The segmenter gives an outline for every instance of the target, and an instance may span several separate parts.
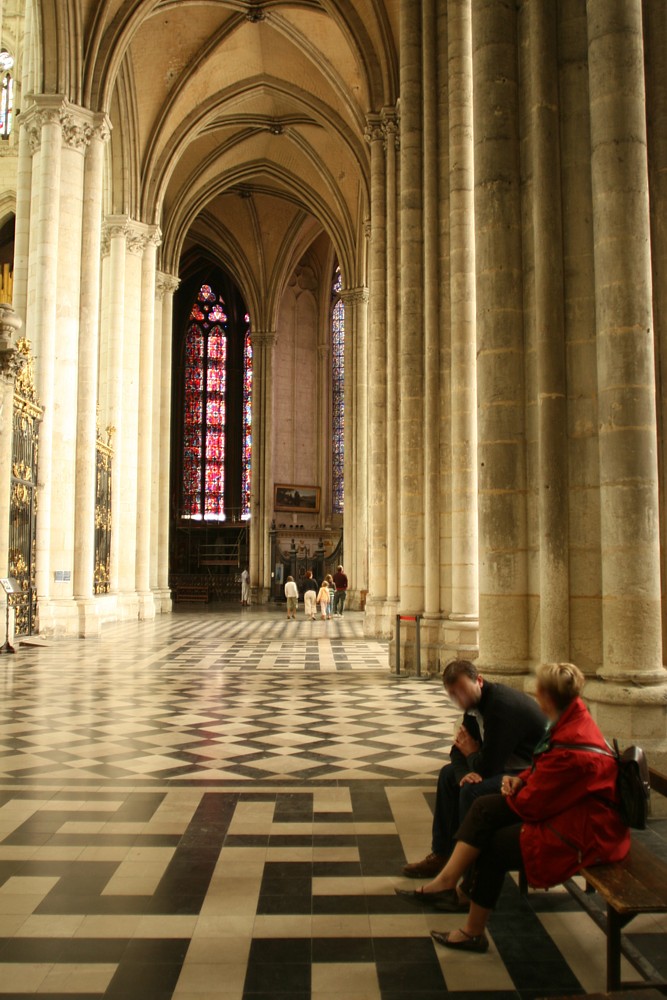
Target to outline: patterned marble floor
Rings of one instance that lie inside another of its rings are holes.
[[[449,954],[433,945],[428,930],[454,928],[461,918],[421,913],[393,896],[404,860],[420,857],[428,848],[435,776],[445,756],[456,719],[439,684],[391,679],[384,644],[364,641],[358,615],[331,623],[285,623],[280,616],[253,610],[248,614],[179,614],[150,623],[106,627],[100,640],[55,642],[0,658],[0,996],[142,1000],[427,1000],[438,997],[521,1000],[601,989],[604,983],[604,939],[561,889],[522,897],[510,879],[491,925],[492,950],[488,956]],[[665,973],[664,920],[647,916],[633,925],[633,938]],[[646,834],[667,854],[663,823]]]

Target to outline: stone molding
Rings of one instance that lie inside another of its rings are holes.
[[[64,146],[84,153],[93,138],[104,143],[109,139],[112,127],[109,117],[103,113],[96,113],[72,103],[60,95],[30,95],[29,99],[33,102],[21,116],[20,124],[26,131],[31,153],[37,152],[41,146],[41,134],[44,126],[56,124],[60,127]]]

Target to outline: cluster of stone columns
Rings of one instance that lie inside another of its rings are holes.
[[[14,303],[32,346],[43,419],[40,431],[36,572],[41,632],[93,635],[104,618],[130,616],[149,617],[171,606],[168,587],[169,471],[172,297],[178,280],[157,271],[158,228],[122,216],[103,219],[104,153],[111,132],[107,117],[76,106],[56,94],[37,97],[21,117]],[[99,427],[110,428],[113,439],[112,480],[112,548],[110,594],[95,595],[96,440]]]
[[[520,0],[450,0],[445,4],[404,0],[400,4],[400,120],[384,108],[368,118],[371,236],[369,259],[368,417],[369,427],[369,634],[392,636],[394,612],[422,616],[426,664],[436,669],[458,652],[474,653],[482,669],[521,685],[539,661],[573,659],[593,678],[586,689],[600,721],[635,735],[662,736],[666,703],[660,538],[666,520],[659,490],[659,469],[667,467],[655,403],[664,365],[665,314],[654,286],[667,257],[662,214],[667,86],[660,45],[667,37],[667,19],[660,5],[633,0]],[[389,122],[399,125],[400,150],[387,142]],[[413,666],[410,627],[401,662]]]

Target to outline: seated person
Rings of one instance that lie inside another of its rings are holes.
[[[630,832],[621,819],[616,785],[617,764],[613,756],[571,747],[573,743],[606,748],[605,740],[579,695],[585,679],[576,665],[564,664],[544,664],[537,670],[537,699],[552,723],[542,745],[536,749],[532,767],[517,776],[503,776],[500,794],[488,795],[475,802],[457,832],[455,849],[438,877],[418,891],[395,890],[397,894],[420,905],[430,900],[440,909],[456,911],[463,901],[456,887],[463,873],[467,871],[465,889],[470,901],[467,919],[462,929],[445,933],[431,931],[433,939],[446,947],[484,953],[490,944],[484,930],[508,871],[523,870],[530,885],[543,889],[556,885],[576,874],[582,867],[619,861],[629,853]]]
[[[502,774],[518,773],[531,763],[533,751],[543,736],[547,721],[534,699],[524,693],[502,684],[485,681],[471,662],[457,659],[446,667],[443,674],[443,682],[450,699],[466,713],[450,755],[451,763],[443,767],[439,776],[433,822],[431,853],[421,861],[404,866],[403,875],[414,878],[431,878],[441,870],[454,847],[454,835],[475,798],[492,792],[499,793]]]

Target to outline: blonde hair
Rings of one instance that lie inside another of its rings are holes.
[[[581,693],[585,680],[584,676],[579,668],[571,663],[543,663],[537,668],[536,675],[538,687],[551,698],[558,709],[562,711]]]

